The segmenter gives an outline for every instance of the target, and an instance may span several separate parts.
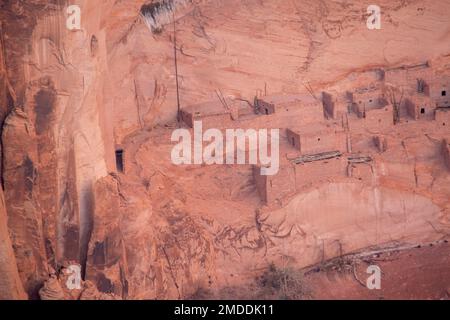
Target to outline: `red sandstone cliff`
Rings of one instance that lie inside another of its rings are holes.
[[[389,242],[419,243],[444,238],[449,232],[449,178],[440,155],[442,138],[450,136],[446,128],[435,129],[434,124],[403,124],[384,134],[389,141],[387,154],[375,155],[374,176],[358,167],[353,178],[328,177],[319,181],[311,174],[312,185],[274,207],[265,207],[259,199],[250,167],[173,167],[170,162],[170,136],[177,109],[172,23],[152,32],[138,16],[144,0],[112,1],[77,1],[82,11],[82,28],[76,32],[65,29],[67,1],[2,1],[0,16],[0,120],[2,124],[2,178],[5,202],[0,209],[1,246],[0,271],[9,276],[0,278],[0,298],[25,298],[21,285],[34,300],[50,274],[71,263],[81,264],[83,278],[92,282],[97,290],[124,298],[181,298],[189,296],[201,287],[215,290],[244,283],[270,261],[288,261],[299,266],[305,266],[343,253]],[[366,8],[357,1],[236,1],[192,1],[176,10],[176,44],[181,106],[216,100],[218,89],[228,98],[252,101],[255,96],[277,93],[307,93],[306,86],[317,92],[327,89],[343,92],[372,79],[374,67],[385,68],[430,62],[435,71],[449,73],[450,3],[438,1],[378,1],[383,11],[383,29],[370,32],[365,26]],[[366,153],[375,133],[369,130],[353,132],[354,150]],[[257,120],[255,125],[261,127],[295,125],[295,119],[287,117]],[[114,151],[120,147],[125,149],[125,174],[116,174]],[[49,287],[61,285],[51,280]],[[86,297],[98,298],[97,292]]]
[[[9,299],[26,299],[27,296],[23,288],[22,282],[20,281],[15,255],[9,235],[7,222],[7,218],[5,202],[3,195],[3,192],[0,188],[0,266],[0,274],[2,275],[0,278],[0,300]]]

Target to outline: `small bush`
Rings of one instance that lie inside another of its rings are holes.
[[[310,294],[304,278],[304,274],[301,270],[297,270],[290,268],[280,268],[272,263],[267,270],[258,280],[258,285],[260,289],[260,294],[261,298],[266,299],[300,300],[310,298]]]

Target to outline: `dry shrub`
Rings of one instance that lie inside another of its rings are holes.
[[[311,297],[310,291],[306,283],[303,271],[287,267],[280,268],[272,263],[267,270],[257,280],[260,298],[265,299],[299,300],[308,299]]]

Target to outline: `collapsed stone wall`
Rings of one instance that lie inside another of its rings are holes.
[[[449,143],[445,138],[442,142],[442,153],[446,167],[450,170],[450,145]]]

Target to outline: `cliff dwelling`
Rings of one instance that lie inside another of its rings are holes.
[[[450,1],[376,0],[381,12],[381,27],[373,25],[367,5],[360,1],[308,0],[124,0],[80,1],[0,0],[0,182],[0,299],[43,300],[128,300],[431,299],[450,299],[450,32]],[[370,267],[381,270],[381,287],[367,285]]]

